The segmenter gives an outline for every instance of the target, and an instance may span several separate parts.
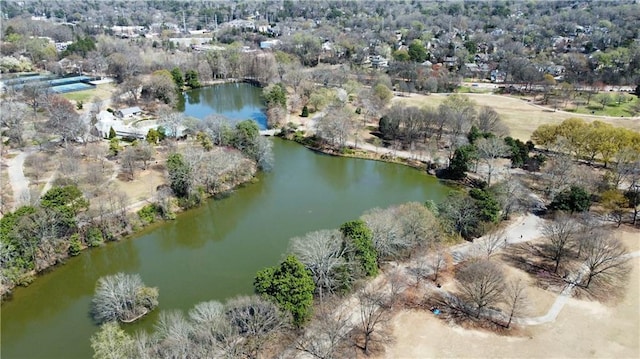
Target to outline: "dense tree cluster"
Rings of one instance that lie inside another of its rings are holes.
[[[615,126],[599,121],[587,122],[578,118],[564,120],[560,125],[543,125],[534,131],[532,138],[537,145],[551,149],[556,149],[574,155],[577,160],[586,159],[592,162],[596,160],[602,161],[606,167],[613,161],[625,161],[629,151],[633,151],[636,156],[640,155],[640,136],[638,132]]]
[[[30,278],[29,274],[33,269],[36,273],[66,258],[68,253],[74,251],[75,244],[82,242],[87,243],[91,234],[90,227],[79,228],[77,216],[88,208],[88,202],[78,188],[74,185],[54,187],[43,195],[39,206],[23,206],[10,213],[5,214],[0,220],[0,257],[2,262],[1,277],[3,285],[11,286],[15,284],[29,283]]]
[[[270,342],[277,342],[283,330],[289,327],[290,317],[271,302],[256,296],[244,296],[228,300],[225,304],[215,301],[197,303],[188,313],[187,317],[180,311],[161,312],[153,333],[139,332],[131,335],[121,329],[116,321],[111,321],[101,325],[100,329],[91,339],[91,345],[94,351],[94,358],[175,358],[179,357],[200,358],[257,358]]]

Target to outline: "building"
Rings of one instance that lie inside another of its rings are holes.
[[[270,49],[280,44],[282,42],[281,41],[276,39],[272,40],[260,41],[260,48],[263,49]]]
[[[135,116],[140,115],[142,112],[142,108],[141,110],[138,106],[134,106],[134,107],[127,108],[119,110],[117,112],[118,117],[123,118],[131,118]]]

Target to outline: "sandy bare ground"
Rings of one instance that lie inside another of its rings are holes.
[[[626,293],[619,301],[612,303],[602,303],[588,300],[568,299],[555,320],[549,323],[524,327],[513,336],[502,336],[484,331],[465,329],[439,319],[428,311],[401,311],[392,321],[393,333],[396,339],[395,343],[389,346],[382,358],[431,358],[438,357],[453,358],[596,358],[640,358],[640,258],[634,257],[631,261],[633,266]],[[534,304],[532,315],[538,314],[549,309],[551,293],[532,287],[528,294]],[[620,231],[622,238],[632,252],[638,249],[638,232]]]
[[[510,96],[487,94],[461,94],[469,97],[479,105],[492,107],[500,114],[503,120],[509,128],[511,136],[520,139],[524,141],[529,140],[531,135],[536,128],[543,124],[557,124],[568,118],[581,118],[587,121],[593,121],[598,120],[609,123],[616,126],[628,128],[633,130],[640,131],[640,117],[627,118],[623,118],[577,114],[561,111],[556,111],[532,104],[516,97]],[[436,107],[445,100],[448,94],[437,94],[425,95],[413,94],[409,97],[396,97],[393,101],[399,101],[418,106],[431,106]]]

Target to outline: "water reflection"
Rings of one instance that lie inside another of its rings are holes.
[[[229,83],[196,89],[188,91],[179,96],[177,108],[185,113],[185,115],[202,119],[211,114],[221,114],[232,120],[238,121],[248,119],[254,119],[259,125],[261,129],[265,129],[267,124],[266,116],[264,112],[265,108],[261,88],[245,83]]]

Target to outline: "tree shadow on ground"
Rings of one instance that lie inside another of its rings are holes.
[[[548,259],[546,255],[547,251],[541,246],[534,245],[529,243],[520,243],[506,247],[501,255],[501,259],[507,264],[523,271],[529,275],[535,282],[538,287],[556,292],[560,292],[567,284],[564,277],[568,275],[562,266],[558,269],[558,273],[564,273],[561,275],[554,272],[554,263]]]

